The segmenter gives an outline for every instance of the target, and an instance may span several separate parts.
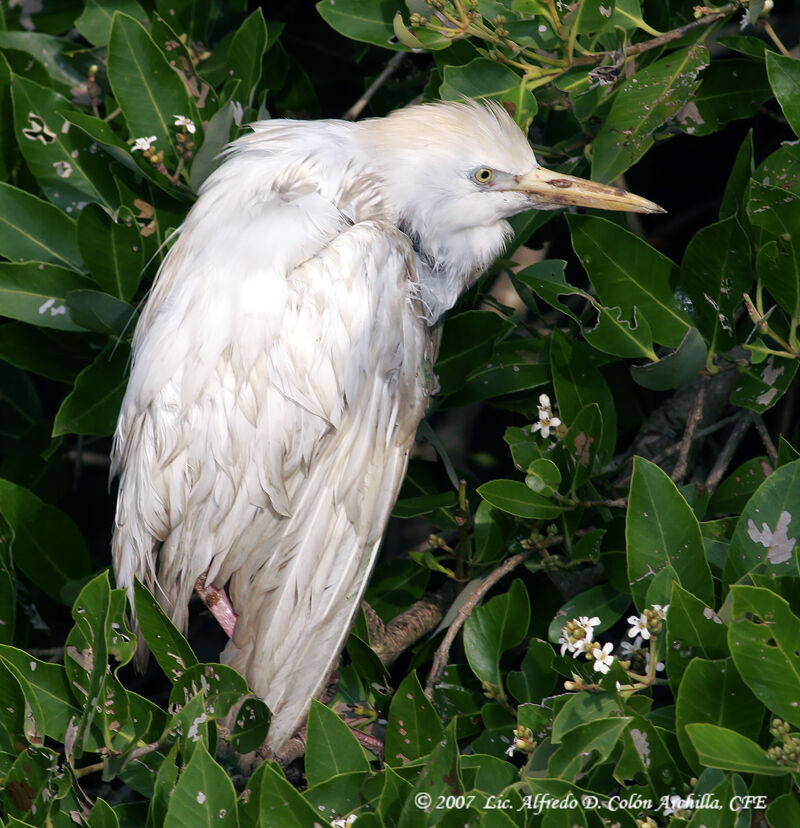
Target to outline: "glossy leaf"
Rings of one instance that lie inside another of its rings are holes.
[[[679,387],[691,381],[705,366],[708,354],[708,349],[697,328],[689,328],[681,343],[675,351],[648,365],[640,366],[631,366],[631,375],[638,384],[651,390],[662,391]]]
[[[18,144],[27,164],[47,198],[60,209],[75,217],[87,202],[95,201],[113,209],[117,203],[117,195],[112,181],[107,172],[107,160],[92,147],[91,141],[79,130],[72,129],[64,114],[73,108],[67,100],[56,92],[25,78],[15,77],[12,93],[14,104],[14,120]]]
[[[800,710],[797,705],[800,693],[800,618],[792,612],[787,601],[770,590],[761,587],[732,586],[732,621],[728,630],[728,640],[732,657],[740,676],[768,710],[796,727],[800,727]]]
[[[683,754],[689,764],[698,772],[701,767],[697,754],[687,734],[687,728],[691,723],[700,722],[729,728],[755,741],[759,738],[765,711],[739,675],[730,658],[711,662],[696,657],[690,662],[683,675],[677,696],[676,719],[676,733]]]
[[[199,743],[178,780],[169,802],[164,822],[165,828],[200,828],[200,826],[217,826],[217,828],[234,828],[238,825],[236,813],[236,795],[232,784],[227,774],[212,758],[204,744]]]
[[[409,48],[399,43],[394,34],[393,19],[398,7],[392,3],[375,3],[370,0],[319,0],[316,5],[317,12],[331,27],[341,34],[353,39],[373,44],[386,49],[405,50]]]
[[[592,178],[604,182],[612,182],[643,156],[654,142],[653,133],[670,118],[676,115],[691,98],[699,83],[698,74],[709,62],[708,51],[704,45],[695,45],[681,51],[672,53],[641,69],[624,83],[618,92],[602,127],[593,144]]]
[[[144,262],[144,253],[140,233],[132,212],[127,207],[121,207],[116,217],[112,217],[97,204],[89,204],[82,210],[78,223],[78,242],[83,260],[88,267],[94,280],[110,295],[126,302],[132,299],[138,286]]]
[[[502,653],[520,644],[527,634],[530,617],[530,604],[527,593],[521,581],[515,580],[506,594],[495,596],[482,606],[475,609],[464,624],[464,645],[467,659],[473,672],[486,685],[496,688],[502,688],[503,683],[499,665]]]
[[[69,292],[66,297],[66,303],[71,320],[81,328],[110,336],[117,342],[126,337],[132,337],[136,322],[136,312],[132,306],[104,292],[87,289],[76,289]]]
[[[776,97],[786,118],[796,135],[800,135],[800,60],[794,57],[781,55],[768,51],[766,55],[766,64],[769,80]]]
[[[520,481],[506,480],[493,480],[478,487],[477,493],[493,506],[504,512],[524,518],[531,519],[552,519],[557,517],[563,512],[563,508],[554,504],[547,498],[533,492],[530,488]]]
[[[92,283],[72,270],[51,264],[22,263],[16,264],[0,262],[0,297],[4,316],[41,327],[70,331],[84,330],[82,326],[74,322],[68,313],[66,299],[67,293],[88,287]]]
[[[415,672],[411,671],[403,680],[393,696],[390,708],[386,733],[386,752],[385,757],[387,765],[396,767],[407,763],[422,756],[427,756],[434,748],[442,737],[443,729],[439,716],[424,693]]]
[[[78,528],[69,517],[54,506],[43,502],[30,491],[7,480],[0,480],[0,509],[12,532],[12,550],[16,567],[41,589],[56,601],[71,604],[80,587],[80,582],[89,574],[89,558],[85,541]]]
[[[745,574],[757,568],[773,577],[788,575],[798,577],[798,555],[800,530],[800,460],[785,464],[767,477],[747,502],[731,539],[730,549],[725,568],[725,579],[727,583],[737,582]]]
[[[556,329],[551,336],[551,365],[559,417],[569,429],[578,415],[587,405],[596,404],[603,413],[602,428],[598,441],[597,452],[598,463],[605,463],[613,456],[617,434],[616,409],[611,391],[600,371],[593,365],[586,347],[569,339]]]
[[[108,47],[108,77],[114,94],[126,120],[131,138],[155,136],[155,149],[165,151],[165,162],[169,167],[175,163],[174,143],[178,133],[174,125],[175,117],[179,115],[187,116],[197,123],[199,118],[181,80],[141,24],[127,15],[119,13],[114,16]]]
[[[267,28],[261,8],[256,8],[237,30],[232,40],[229,55],[230,76],[241,81],[233,98],[246,107],[250,106],[261,76],[262,58],[267,46]]]
[[[671,261],[642,240],[608,220],[592,216],[569,215],[568,220],[572,236],[572,244],[592,282],[602,303],[608,307],[621,307],[627,319],[635,308],[647,321],[655,342],[677,348],[691,325],[688,317],[679,307],[671,287],[676,275],[676,267]]]
[[[749,240],[735,215],[701,229],[688,245],[681,267],[681,280],[694,305],[694,309],[700,319],[701,329],[709,341],[712,351],[725,351],[735,344],[735,323],[734,314],[742,303],[742,294],[749,291],[753,278]]]
[[[527,131],[537,110],[536,100],[515,71],[509,67],[484,57],[479,57],[464,65],[444,67],[443,82],[439,90],[441,98],[445,100],[459,100],[464,98],[496,100],[502,103],[523,130]]]
[[[114,12],[118,11],[130,16],[142,23],[146,22],[147,14],[136,0],[86,0],[83,12],[75,21],[75,25],[78,30],[88,41],[96,46],[106,46],[109,41]]]
[[[25,191],[4,183],[0,184],[0,255],[12,261],[26,261],[49,262],[81,272],[85,269],[75,236],[76,230],[75,222],[57,208]]]
[[[339,774],[370,771],[370,765],[363,749],[345,722],[335,712],[313,699],[309,713],[305,768],[308,784],[313,785],[323,782]]]
[[[758,744],[734,730],[707,723],[694,723],[687,726],[687,735],[698,754],[700,761],[705,765],[745,773],[753,773],[770,776],[780,776],[789,772],[788,768],[782,767],[767,757],[765,752]]]
[[[64,400],[56,414],[53,426],[53,436],[70,433],[90,435],[108,436],[114,432],[127,381],[127,368],[130,356],[128,348],[122,345],[104,350],[77,377],[72,391]]]
[[[641,457],[635,457],[626,521],[626,541],[628,560],[628,574],[635,603],[640,612],[646,605],[646,597],[649,584],[662,568],[670,566],[681,586],[708,604],[714,599],[710,571],[705,558],[700,527],[689,505],[666,474],[657,466]]]

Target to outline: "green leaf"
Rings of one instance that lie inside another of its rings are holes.
[[[677,120],[681,129],[692,136],[704,136],[721,129],[723,125],[731,121],[750,117],[757,112],[761,104],[771,97],[771,92],[763,64],[752,60],[738,59],[715,60],[704,70],[699,88],[691,99],[679,114]]]
[[[109,41],[114,12],[118,11],[130,16],[143,23],[147,21],[147,13],[136,0],[85,0],[84,12],[75,21],[75,26],[85,39],[96,46],[106,46]]]
[[[178,706],[186,705],[198,695],[204,696],[204,711],[210,719],[224,718],[237,702],[250,694],[246,680],[231,667],[219,663],[205,664],[200,663],[186,668],[176,680],[170,694],[170,704]]]
[[[448,318],[444,331],[438,359],[435,366],[435,371],[439,379],[442,395],[457,390],[461,387],[465,375],[484,366],[491,356],[495,344],[511,330],[513,324],[493,312],[485,311],[468,311]]]
[[[578,618],[582,616],[600,618],[600,623],[594,627],[595,633],[600,633],[610,628],[620,619],[630,606],[630,596],[618,592],[609,584],[601,584],[582,592],[567,601],[557,612],[548,627],[548,639],[554,644],[558,642],[565,623],[569,620]]]
[[[551,337],[551,366],[559,416],[567,427],[571,428],[575,419],[584,408],[594,402],[603,413],[601,435],[596,449],[598,461],[603,465],[613,457],[617,436],[616,408],[614,398],[608,385],[599,371],[592,363],[586,347],[574,341],[555,328]]]
[[[687,726],[686,732],[699,757],[701,763],[706,766],[746,773],[752,773],[771,776],[779,776],[790,773],[790,769],[782,767],[767,757],[765,751],[750,739],[730,729],[706,723],[694,723]]]
[[[235,828],[238,824],[236,812],[236,795],[232,784],[227,774],[212,758],[204,744],[200,742],[195,749],[186,767],[181,774],[170,798],[164,823],[165,828],[200,828],[204,826],[226,827]]]
[[[88,819],[89,828],[119,828],[119,822],[115,813],[111,807],[103,799],[97,798],[95,802]]]
[[[230,76],[241,81],[233,98],[246,107],[251,105],[258,84],[261,77],[262,58],[267,46],[267,28],[261,8],[256,8],[234,33],[228,58],[230,70]]]
[[[74,705],[64,665],[41,661],[28,653],[10,646],[0,645],[0,659],[16,667],[17,671],[25,677],[36,696],[39,705],[43,713],[45,722],[44,733],[59,742],[64,742],[71,718],[80,716],[80,710]]]
[[[694,305],[701,329],[710,343],[712,352],[723,352],[735,345],[735,325],[734,314],[741,305],[741,295],[749,290],[753,280],[750,242],[736,217],[732,215],[728,218],[702,228],[689,243],[681,265],[681,281]]]
[[[562,743],[565,735],[575,729],[596,719],[607,718],[619,712],[619,703],[613,695],[609,694],[575,693],[566,697],[564,702],[553,719],[551,733],[551,741],[555,746]]]
[[[108,48],[108,78],[115,97],[122,110],[132,138],[136,138],[155,135],[155,149],[165,151],[165,162],[168,168],[176,162],[175,138],[178,133],[174,125],[175,115],[184,115],[199,123],[199,117],[183,83],[145,29],[134,19],[122,13],[118,13],[114,16]]]
[[[451,722],[444,735],[444,739],[438,741],[423,769],[416,778],[413,790],[404,803],[400,817],[397,823],[397,828],[417,828],[421,825],[435,825],[443,814],[436,814],[432,806],[449,793],[461,793],[464,789],[460,779],[458,763],[459,752],[455,732],[455,722]],[[419,795],[424,793],[429,799],[424,800],[421,808]]]
[[[157,0],[156,7],[162,18],[169,19],[171,25],[177,35],[187,35],[189,41],[196,41],[204,44],[208,42],[208,33],[209,21],[214,0]],[[245,5],[241,2],[230,4],[231,9],[239,10]],[[239,17],[233,19],[238,21]]]
[[[316,5],[317,12],[333,29],[348,38],[373,44],[386,49],[405,51],[409,48],[397,42],[394,34],[393,19],[397,9],[397,4],[390,2],[375,3],[374,0],[320,0]]]
[[[316,700],[312,700],[308,718],[305,767],[305,771],[309,786],[323,782],[339,774],[370,771],[370,765],[362,747],[350,729],[336,713]]]
[[[710,571],[705,558],[702,538],[698,521],[689,505],[666,474],[658,466],[637,455],[634,462],[626,521],[626,539],[629,581],[636,606],[641,610],[646,606],[647,590],[653,577],[665,566],[671,567],[681,585],[709,605],[714,598]]]
[[[638,384],[648,389],[661,391],[680,387],[693,379],[705,366],[708,353],[708,349],[699,331],[692,327],[686,333],[683,340],[674,352],[661,358],[656,362],[643,366],[631,366],[630,371],[633,378]]]
[[[76,378],[73,389],[63,401],[56,414],[53,426],[53,436],[71,433],[89,435],[107,436],[113,434],[126,386],[129,350],[125,345],[104,349]]]
[[[631,318],[635,307],[646,320],[655,341],[674,348],[680,344],[691,324],[685,312],[679,308],[672,289],[677,273],[675,264],[638,237],[606,219],[588,215],[568,215],[568,221],[571,231],[573,248],[580,259],[602,303],[608,307],[620,307],[627,318]]]
[[[46,63],[49,74],[57,83],[67,89],[78,87],[85,82],[85,75],[74,66],[69,56],[74,53],[75,42],[39,32],[0,30],[0,49],[17,50],[24,52],[39,61]]]
[[[125,207],[120,208],[114,219],[97,204],[89,204],[81,212],[78,223],[78,242],[83,260],[87,265],[95,281],[108,293],[118,299],[127,302],[132,299],[139,284],[144,258],[142,242],[137,223],[131,211]]]
[[[610,183],[648,152],[654,141],[653,133],[669,119],[678,114],[684,105],[690,101],[698,85],[698,74],[709,62],[708,51],[704,45],[695,44],[687,49],[671,53],[638,71],[620,87],[602,127],[592,145],[592,179]]]
[[[259,698],[252,697],[245,700],[236,713],[236,719],[230,734],[230,741],[237,753],[243,754],[256,750],[266,741],[270,719],[270,712],[265,702]]]
[[[303,796],[296,788],[275,770],[270,763],[264,762],[248,781],[248,788],[251,792],[249,803],[256,817],[258,826],[271,825],[283,828],[307,828],[320,821],[320,814]],[[197,828],[187,824],[185,828]]]
[[[539,639],[532,639],[529,644],[528,649],[518,671],[512,671],[507,674],[507,685],[510,692],[517,701],[521,703],[530,702],[537,703],[552,692],[557,682],[556,672],[551,668],[554,657],[553,649],[551,645]]]
[[[798,365],[797,360],[789,360],[771,355],[761,363],[739,369],[739,375],[730,396],[731,405],[745,407],[757,413],[762,413],[772,407],[779,401],[790,385],[797,371]]]
[[[207,177],[215,170],[222,160],[219,156],[223,149],[231,141],[231,129],[234,124],[234,117],[236,109],[234,101],[229,101],[214,114],[206,127],[202,146],[196,153],[192,163],[190,181],[192,189],[197,193]]]
[[[756,740],[760,733],[765,711],[738,674],[730,658],[711,662],[696,657],[690,662],[681,679],[676,702],[676,734],[684,757],[696,773],[700,772],[701,766],[694,748],[687,735],[686,727],[696,721],[730,728],[743,736]]]
[[[78,289],[69,291],[66,297],[66,302],[72,322],[82,328],[114,337],[115,341],[126,336],[131,338],[136,323],[137,313],[131,305],[115,298],[107,293],[88,289]]]
[[[533,491],[546,497],[551,497],[554,492],[557,491],[561,481],[561,474],[557,466],[552,461],[545,458],[540,458],[533,461],[528,467],[525,482],[528,487]]]
[[[570,491],[574,492],[586,483],[594,472],[604,427],[599,405],[595,403],[590,403],[582,408],[571,420],[569,427],[562,444],[572,462],[573,476]]]
[[[773,90],[786,118],[796,135],[800,136],[800,60],[794,57],[779,55],[769,50],[766,54],[766,64],[768,77]]]
[[[0,511],[12,531],[12,551],[16,568],[24,573],[28,579],[55,600],[70,605],[80,587],[80,583],[89,573],[90,563],[86,543],[80,531],[70,518],[54,506],[44,503],[30,491],[7,480],[0,480]]]
[[[723,620],[715,611],[678,584],[673,585],[666,622],[667,630],[666,662],[667,672],[675,697],[680,691],[680,682],[684,672],[693,658],[712,659],[721,659],[729,655],[727,640],[727,628]]]
[[[416,672],[412,670],[403,680],[393,696],[389,711],[386,733],[386,764],[395,767],[400,766],[420,757],[428,755],[439,742],[443,734],[443,729],[439,716],[425,695],[417,677]]]
[[[67,312],[66,297],[69,292],[85,288],[91,284],[87,279],[70,270],[51,264],[22,263],[18,264],[0,262],[0,301],[5,316],[41,327],[70,331],[84,330],[73,321]]]
[[[719,218],[722,220],[735,215],[742,221],[746,220],[744,207],[746,203],[746,192],[754,170],[753,149],[753,137],[751,129],[742,142],[727,182],[720,207]]]
[[[728,630],[728,640],[732,658],[741,677],[760,701],[772,712],[796,727],[800,727],[800,709],[797,704],[800,694],[800,618],[792,612],[787,601],[764,587],[732,586],[732,620]]]
[[[520,481],[504,480],[494,480],[484,484],[477,489],[477,493],[489,503],[504,512],[524,518],[531,519],[542,519],[546,520],[558,517],[564,511],[561,507],[553,504],[550,500],[533,492],[530,488]]]
[[[87,344],[68,334],[62,335],[47,328],[39,328],[16,322],[6,322],[0,329],[0,359],[21,369],[64,383],[72,384],[76,375],[86,364],[92,353]]]
[[[26,163],[48,200],[68,214],[77,215],[87,202],[96,201],[111,209],[116,207],[118,199],[112,178],[108,173],[107,160],[92,147],[92,142],[79,130],[71,129],[63,113],[74,109],[67,100],[56,92],[23,77],[15,76],[12,92],[14,107],[14,120],[18,144]]]
[[[80,272],[85,270],[75,237],[76,227],[74,221],[57,208],[25,191],[4,183],[0,184],[0,255],[14,261],[34,261],[54,263]]]
[[[186,640],[172,623],[153,596],[139,580],[135,579],[133,594],[136,617],[145,640],[165,675],[174,683],[179,679],[185,670],[198,664],[197,658]]]
[[[606,760],[617,744],[619,737],[633,719],[629,717],[598,718],[573,729],[563,737],[561,746],[553,753],[548,764],[549,775],[574,781],[591,767]]]
[[[460,100],[465,97],[477,100],[495,100],[503,104],[523,131],[527,131],[537,110],[536,100],[517,72],[505,65],[484,57],[478,57],[464,65],[444,66],[443,81],[439,89],[440,97],[444,100]]]
[[[482,682],[502,692],[503,680],[500,670],[500,657],[505,651],[521,644],[527,635],[530,618],[530,603],[526,589],[521,580],[515,580],[507,593],[496,596],[480,607],[476,608],[468,618],[464,626],[464,647],[471,669]]]
[[[800,461],[793,461],[782,466],[766,478],[747,503],[731,539],[730,549],[725,568],[725,582],[730,583],[738,581],[745,574],[757,568],[773,577],[785,575],[798,577],[797,548],[797,539],[800,535]]]
[[[766,810],[766,818],[770,826],[781,825],[795,825],[800,823],[800,803],[796,794],[791,793],[787,793],[770,802]]]

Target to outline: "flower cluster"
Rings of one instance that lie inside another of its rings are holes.
[[[521,725],[513,730],[514,739],[509,747],[505,752],[507,756],[512,756],[515,751],[525,752],[531,754],[536,746],[536,741],[534,740],[532,731],[526,727]]]
[[[531,426],[531,433],[539,431],[544,438],[549,438],[551,429],[555,429],[562,424],[561,420],[553,415],[550,398],[547,394],[541,394],[539,398],[538,411],[539,420]]]
[[[661,631],[669,605],[662,606],[654,603],[651,608],[647,608],[638,616],[629,616],[628,621],[631,626],[628,631],[628,637],[633,638],[640,637],[645,640],[649,640]]]
[[[561,656],[569,652],[576,658],[583,653],[587,660],[594,660],[594,669],[604,674],[608,672],[614,660],[613,652],[613,646],[610,642],[602,645],[594,641],[594,627],[600,625],[600,619],[595,616],[591,618],[583,616],[576,619],[572,619],[565,624],[558,642],[561,646]]]

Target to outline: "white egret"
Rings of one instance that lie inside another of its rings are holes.
[[[120,478],[113,552],[118,584],[130,591],[135,575],[152,588],[177,625],[185,629],[188,603],[197,582],[228,589],[238,620],[221,659],[241,671],[274,713],[267,744],[276,751],[302,723],[312,697],[321,691],[338,657],[361,598],[405,470],[414,434],[437,382],[433,373],[439,318],[503,249],[511,231],[505,219],[519,211],[577,205],[643,212],[662,212],[656,204],[617,189],[540,168],[524,135],[501,106],[466,102],[417,105],[363,122],[274,120],[257,123],[227,150],[225,162],[207,179],[161,268],[135,331],[132,369],[115,436],[113,465]]]

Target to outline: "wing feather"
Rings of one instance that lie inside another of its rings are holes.
[[[274,712],[269,744],[276,750],[303,720],[311,697],[319,692],[334,665],[360,601],[406,467],[410,446],[431,390],[425,363],[432,361],[434,344],[419,305],[413,253],[406,237],[386,221],[366,221],[351,225],[325,217],[317,220],[318,252],[284,273],[250,255],[253,234],[263,230],[261,219],[249,222],[243,257],[238,246],[228,249],[226,262],[202,260],[183,234],[136,336],[134,366],[116,437],[116,463],[122,469],[113,555],[120,585],[130,587],[134,575],[153,585],[157,571],[160,599],[177,624],[186,624],[186,607],[196,580],[204,572],[217,587],[228,584],[239,622],[222,659],[243,672]],[[187,288],[179,279],[188,272],[192,277]],[[284,214],[270,211],[273,222]]]

